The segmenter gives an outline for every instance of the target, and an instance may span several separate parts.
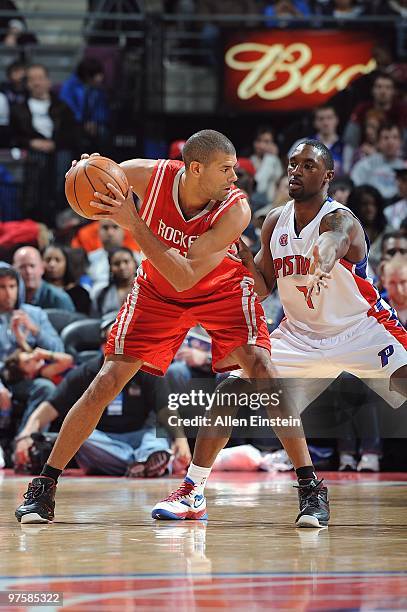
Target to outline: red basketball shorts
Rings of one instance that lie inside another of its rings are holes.
[[[157,293],[149,281],[140,276],[135,279],[132,291],[118,314],[105,348],[106,355],[110,354],[130,356],[143,361],[142,370],[158,375],[164,375],[190,328],[198,324],[202,325],[212,339],[212,362],[214,371],[226,371],[234,369],[239,365],[227,360],[231,352],[242,345],[254,345],[270,350],[270,340],[263,310],[253,289],[253,278],[245,277],[218,293],[186,302],[168,301]]]

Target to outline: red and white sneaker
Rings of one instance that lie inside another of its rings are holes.
[[[206,500],[203,494],[199,493],[198,488],[193,481],[186,477],[183,482],[177,490],[173,492],[166,498],[155,505],[152,511],[152,518],[160,520],[204,520],[208,518],[206,511]]]

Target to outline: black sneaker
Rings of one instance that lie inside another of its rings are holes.
[[[18,521],[24,524],[33,523],[47,523],[53,520],[54,516],[56,484],[53,479],[43,476],[36,477],[29,483],[27,491],[23,496],[25,500],[16,510],[15,515]]]
[[[300,512],[296,520],[296,527],[309,527],[314,528],[327,527],[330,515],[328,496],[328,491],[326,487],[322,485],[323,480],[317,480],[305,481],[300,479],[298,485],[294,485],[298,490]]]

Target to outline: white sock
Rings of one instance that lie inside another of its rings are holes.
[[[207,480],[210,474],[212,468],[202,467],[195,465],[191,463],[188,470],[186,477],[194,482],[197,487],[202,491],[204,490]]]

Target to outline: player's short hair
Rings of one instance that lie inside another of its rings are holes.
[[[330,151],[323,143],[318,140],[314,139],[304,139],[297,143],[295,149],[290,149],[289,156],[293,155],[293,151],[301,145],[307,145],[312,147],[317,150],[323,159],[327,170],[334,170],[334,162],[333,157]]]
[[[194,160],[205,165],[208,164],[214,153],[219,152],[231,155],[235,155],[236,151],[232,142],[223,134],[214,130],[202,130],[192,135],[186,142],[183,148],[182,153],[183,160],[187,169]]]

